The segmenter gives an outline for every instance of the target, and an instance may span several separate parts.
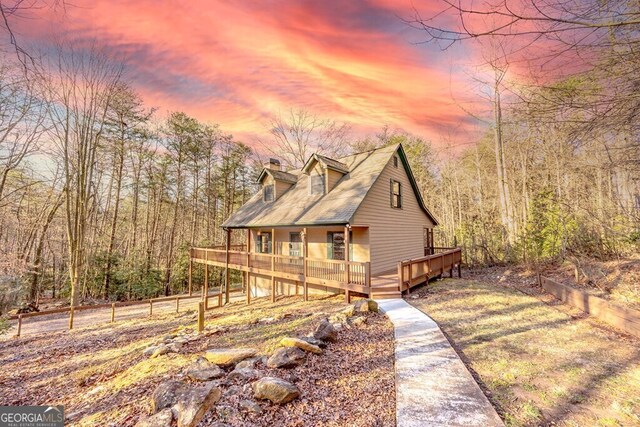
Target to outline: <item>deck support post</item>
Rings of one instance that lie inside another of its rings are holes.
[[[457,268],[458,278],[461,278],[461,263],[458,263]]]
[[[208,309],[208,305],[209,283],[209,273],[208,264],[205,263],[204,268],[204,280],[203,297],[205,309],[206,310]]]
[[[246,241],[247,261],[246,284],[247,288],[246,289],[247,292],[246,297],[246,302],[248,306],[251,302],[251,298],[250,277],[250,262],[251,258],[250,253],[250,247],[251,231],[247,227],[246,232]]]
[[[192,296],[192,279],[193,259],[193,251],[191,247],[189,250],[189,256],[188,277],[188,288],[189,296]]]
[[[304,301],[308,301],[308,284],[307,280],[308,270],[308,230],[305,226],[303,229],[303,275],[304,279],[303,286],[303,297]]]
[[[398,289],[401,294],[403,291],[404,282],[403,277],[403,265],[402,261],[399,261],[397,265],[398,286]]]
[[[347,286],[349,285],[350,281],[350,227],[348,224],[344,227],[345,257],[345,281]],[[347,289],[345,292],[345,298],[347,303],[351,303],[351,292]]]
[[[272,279],[271,290],[271,302],[275,304],[276,298],[276,278],[274,274],[275,272],[275,258],[276,248],[275,229],[272,228],[271,231],[271,270],[272,274],[271,279]]]
[[[229,267],[230,259],[230,251],[231,233],[231,229],[226,229],[226,236],[225,269],[225,304],[229,304],[230,280],[230,271]]]

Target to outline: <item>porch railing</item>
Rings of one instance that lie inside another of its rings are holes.
[[[328,285],[344,283],[367,288],[371,285],[370,262],[364,262],[310,258],[306,258],[307,269],[306,278],[313,279],[317,282],[322,282]],[[229,264],[230,268],[253,269],[261,270],[278,277],[290,278],[297,276],[304,276],[305,257],[295,256],[257,253],[245,251],[246,246],[242,245],[242,250],[229,250]],[[202,262],[216,264],[220,266],[226,265],[226,249],[215,248],[192,248],[190,254],[191,259],[196,262]]]
[[[420,258],[405,260],[398,262],[398,289],[402,291],[416,284],[424,282],[447,271],[452,271],[456,264],[459,269],[462,258],[462,252],[461,248],[434,248],[436,253],[432,255],[428,255]]]

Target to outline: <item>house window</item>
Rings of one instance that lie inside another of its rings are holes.
[[[398,157],[396,156],[393,157],[393,161],[394,167],[396,167],[397,169],[398,165]]]
[[[300,232],[290,232],[289,253],[290,256],[302,256],[302,238]]]
[[[268,253],[268,254],[272,253],[272,237],[271,232],[258,232],[257,235],[255,252],[258,253]]]
[[[344,232],[327,232],[327,259],[340,260],[345,260],[345,237]],[[353,243],[350,243],[350,259],[353,260]],[[353,234],[350,230],[350,241],[352,242],[353,238]]]
[[[265,185],[263,188],[263,200],[266,202],[272,202],[274,199],[274,185],[272,184],[268,184],[270,185]]]
[[[325,193],[325,179],[324,174],[314,174],[309,177],[309,191],[310,195],[321,195]]]
[[[395,180],[391,180],[390,188],[391,202],[391,207],[396,208],[402,208],[402,194],[401,183]]]

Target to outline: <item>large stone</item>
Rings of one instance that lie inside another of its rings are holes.
[[[178,398],[178,400],[172,407],[173,412],[177,422],[177,427],[195,427],[205,415],[221,397],[221,390],[212,383],[208,383],[201,386],[192,387],[182,393]]]
[[[153,392],[151,398],[151,408],[153,414],[163,409],[171,407],[176,402],[178,397],[186,388],[186,384],[178,381],[168,381],[160,384]]]
[[[171,408],[166,408],[151,416],[145,418],[136,423],[136,427],[170,427],[173,419],[173,414]]]
[[[301,339],[297,338],[286,337],[281,340],[280,345],[287,347],[296,347],[308,352],[310,352],[318,354],[323,353],[319,346],[311,344],[308,342]]]
[[[364,300],[359,300],[355,302],[354,306],[356,311],[363,312],[375,312],[375,313],[379,312],[378,304],[376,301],[367,299],[362,299]]]
[[[168,346],[164,345],[159,345],[151,355],[150,357],[152,358],[156,358],[160,356],[164,355],[170,352],[170,350]]]
[[[271,357],[267,361],[267,367],[272,368],[293,368],[302,364],[305,360],[306,356],[304,352],[300,349],[296,347],[286,347],[277,349]]]
[[[348,316],[344,313],[340,312],[333,315],[329,318],[329,322],[332,323],[346,323],[348,319]]]
[[[337,332],[335,329],[327,319],[322,319],[314,331],[313,336],[315,338],[324,341],[335,342],[337,339]]]
[[[203,357],[200,357],[188,367],[186,372],[187,376],[193,380],[198,381],[207,381],[218,378],[222,377],[224,375],[224,371],[217,365],[210,362]]]
[[[143,355],[146,356],[150,356],[157,350],[158,346],[153,346],[153,345],[148,347],[143,351]]]
[[[236,364],[236,369],[241,368],[249,368],[254,369],[259,359],[255,357],[247,359],[246,359]]]
[[[226,367],[231,366],[245,359],[253,357],[257,354],[257,350],[252,348],[222,348],[220,349],[210,349],[206,351],[205,356],[208,361],[222,367]]]
[[[290,402],[300,396],[300,392],[296,386],[288,382],[278,378],[272,377],[265,377],[253,383],[252,387],[253,387],[254,396],[258,399],[267,400],[277,404],[282,404]]]
[[[348,317],[355,315],[356,311],[355,305],[349,305],[344,309],[340,312],[342,313]]]
[[[254,369],[250,368],[240,368],[236,367],[232,372],[230,372],[227,378],[230,380],[235,380],[246,381],[255,379],[259,377],[260,375],[258,371]]]
[[[303,336],[305,337],[300,337],[301,340],[308,342],[308,343],[319,347],[319,348],[323,349],[327,347],[327,343],[326,342],[313,337],[314,336]]]

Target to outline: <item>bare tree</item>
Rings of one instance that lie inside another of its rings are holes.
[[[339,157],[345,154],[347,138],[351,127],[345,123],[339,123],[333,120],[321,118],[303,109],[291,109],[285,114],[279,114],[271,119],[268,125],[269,138],[259,140],[268,153],[281,159],[287,168],[300,168],[313,152],[333,157]]]
[[[78,303],[78,286],[85,262],[86,236],[90,210],[95,193],[94,178],[99,147],[102,142],[106,118],[122,74],[122,65],[94,46],[87,49],[77,50],[71,45],[58,44],[57,49],[57,56],[48,66],[45,87],[49,98],[53,105],[50,109],[51,136],[63,166],[64,186],[64,207],[68,248],[68,266],[71,289],[70,299],[72,307]]]

